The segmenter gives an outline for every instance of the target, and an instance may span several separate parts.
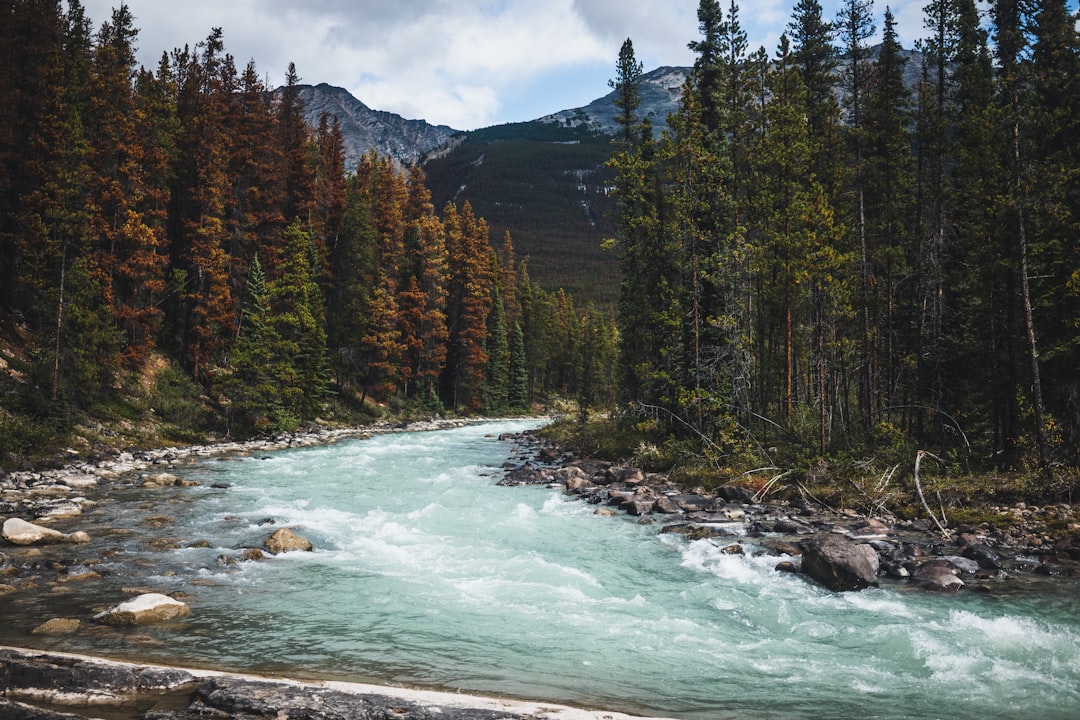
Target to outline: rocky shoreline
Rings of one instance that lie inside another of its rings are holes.
[[[710,492],[673,486],[668,477],[634,467],[581,458],[531,432],[502,437],[515,445],[499,485],[546,485],[596,507],[596,515],[628,515],[694,541],[709,541],[728,554],[776,556],[776,570],[801,574],[835,591],[850,591],[886,584],[935,591],[1012,591],[1024,577],[1069,582],[1080,576],[1080,516],[1071,505],[999,508],[1002,522],[956,527],[943,535],[930,520],[900,522],[890,517],[865,517],[849,510],[827,508],[809,500],[764,502],[748,488],[732,484]],[[0,717],[21,720],[68,720],[79,717],[106,717],[112,720],[160,720],[298,718],[569,718],[593,719],[630,717],[614,713],[593,713],[545,704],[515,704],[473,697],[464,707],[453,704],[461,695],[429,694],[419,700],[390,688],[339,688],[340,683],[303,683],[106,661],[58,653],[0,648]],[[85,531],[58,532],[49,525],[70,526],[94,503],[94,491],[117,486],[161,487],[194,484],[169,471],[209,457],[246,456],[289,448],[310,447],[378,433],[443,429],[481,421],[439,419],[412,423],[385,423],[343,430],[320,429],[271,439],[167,449],[112,451],[49,468],[0,475],[0,597],[95,577],[91,566],[58,567],[46,545],[88,543]],[[92,617],[94,624],[141,624],[181,617],[189,611],[182,599],[147,592]],[[282,527],[264,545],[272,553],[311,549],[311,544]],[[61,636],[79,631],[80,619],[55,618],[34,629],[34,634]],[[261,551],[250,547],[232,562],[261,559]],[[107,677],[118,689],[102,690]]]
[[[640,522],[662,524],[661,533],[678,533],[692,540],[708,539],[727,553],[777,556],[776,570],[804,574],[831,590],[845,591],[877,586],[884,580],[932,591],[970,590],[992,592],[1023,576],[1061,578],[1066,582],[1080,578],[1080,514],[1074,506],[1064,504],[1041,507],[1016,506],[992,508],[1002,521],[963,525],[941,532],[931,520],[900,521],[891,517],[865,517],[852,510],[828,508],[807,498],[764,502],[749,487],[728,485],[711,492],[674,486],[666,475],[646,472],[640,468],[575,457],[574,453],[531,433],[512,436],[522,447],[516,459],[506,464],[502,485],[545,485],[562,488],[564,493],[596,506],[596,515],[625,514],[638,517]]]
[[[538,703],[444,692],[340,682],[307,682],[240,674],[113,661],[78,655],[0,647],[0,716],[7,720],[76,720],[83,717],[106,717],[111,719],[170,720],[456,720],[633,720],[633,716],[607,711],[591,711],[550,703]]]

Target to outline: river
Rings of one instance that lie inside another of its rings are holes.
[[[93,559],[101,579],[66,583],[54,593],[5,597],[2,643],[203,667],[459,690],[690,719],[891,718],[1076,718],[1080,712],[1080,603],[1072,580],[983,594],[933,595],[895,584],[857,593],[831,593],[801,577],[774,571],[775,556],[723,554],[720,539],[691,542],[629,517],[596,517],[593,507],[544,487],[505,488],[495,485],[514,446],[497,436],[536,426],[536,421],[513,421],[428,432],[383,434],[321,447],[199,462],[181,471],[201,488],[116,488],[70,526],[93,536],[92,544],[71,548],[71,563]],[[26,630],[54,616],[83,617],[141,590],[187,593],[192,614],[178,623],[127,630],[85,624],[79,634],[62,638],[33,637]],[[316,550],[227,565],[243,547],[258,546],[275,528],[288,526],[313,541]]]

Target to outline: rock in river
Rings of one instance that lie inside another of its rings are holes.
[[[281,528],[273,533],[264,543],[266,549],[275,554],[294,550],[307,551],[311,551],[313,547],[312,543],[288,528]]]
[[[868,545],[857,543],[843,536],[831,533],[814,539],[808,543],[803,555],[802,566],[803,572],[829,589],[836,591],[858,590],[877,585],[877,573],[879,565],[879,559],[875,550]]]
[[[58,531],[31,523],[19,518],[9,518],[3,523],[2,534],[4,539],[13,544],[23,546],[41,544],[51,544],[61,542],[64,538],[64,534]]]
[[[94,616],[93,620],[109,625],[141,625],[167,621],[185,616],[191,613],[188,605],[165,595],[157,593],[146,593],[113,607]]]

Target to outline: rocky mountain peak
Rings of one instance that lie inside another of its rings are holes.
[[[346,89],[322,83],[317,85],[300,85],[298,93],[304,104],[306,118],[310,125],[317,126],[321,113],[326,112],[339,119],[344,139],[347,171],[352,171],[361,157],[373,148],[379,155],[393,158],[404,166],[410,166],[422,162],[433,155],[451,148],[462,133],[445,125],[432,125],[423,120],[411,120],[389,112],[373,110],[350,94]]]

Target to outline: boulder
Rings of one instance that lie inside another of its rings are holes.
[[[95,621],[109,625],[142,625],[168,621],[186,616],[191,613],[188,605],[160,593],[145,593],[93,616]]]
[[[982,569],[998,570],[1003,568],[1003,564],[999,555],[993,550],[985,544],[977,543],[966,546],[962,552],[964,557],[975,561]]]
[[[956,591],[964,588],[964,582],[958,577],[956,569],[949,560],[942,558],[934,558],[920,564],[915,570],[912,576],[916,584],[921,588],[932,591]]]
[[[848,591],[859,590],[877,585],[877,573],[880,559],[871,546],[855,542],[843,536],[831,533],[811,540],[807,545],[803,554],[802,566],[803,572],[819,583],[834,591]]]
[[[77,531],[64,536],[62,540],[63,544],[85,544],[90,542],[91,540],[90,536],[85,531]]]
[[[552,475],[553,479],[557,482],[563,483],[566,489],[566,493],[572,495],[580,494],[584,491],[594,487],[588,475],[581,469],[577,467],[567,467],[556,470]]]
[[[526,465],[514,469],[508,472],[504,478],[497,483],[498,485],[513,487],[519,486],[545,484],[550,482],[550,476],[531,466]]]
[[[646,478],[644,471],[639,468],[633,467],[610,468],[610,474],[614,482],[618,482],[627,485],[638,485],[644,482]]]
[[[58,531],[31,523],[19,518],[9,518],[4,522],[1,533],[5,540],[13,544],[23,546],[45,544],[52,544],[60,542],[64,539],[64,534]]]
[[[30,633],[37,635],[65,635],[74,633],[78,631],[81,625],[81,620],[70,618],[54,618],[34,628]]]
[[[702,494],[690,493],[692,494],[679,494],[671,497],[671,500],[682,510],[688,512],[704,511],[712,503],[711,499]]]
[[[814,533],[814,529],[805,524],[787,518],[783,518],[775,523],[772,529],[773,532],[790,535],[809,535]]]
[[[312,543],[288,528],[281,528],[274,532],[264,543],[265,548],[272,553],[277,554],[290,551],[312,551],[313,547]]]
[[[979,571],[980,567],[978,562],[963,556],[949,555],[942,558],[948,562],[957,574],[973,575]]]
[[[627,500],[622,503],[621,508],[628,514],[632,516],[643,516],[651,513],[655,500],[652,498],[639,496]]]
[[[776,539],[767,538],[760,541],[760,546],[765,550],[767,555],[780,555],[799,556],[803,552],[801,548],[791,543]]]
[[[716,489],[716,496],[728,502],[747,503],[752,503],[755,493],[749,488],[738,485],[726,485]]]
[[[156,473],[145,476],[142,485],[147,488],[156,488],[176,486],[179,482],[179,478],[173,474],[167,473]]]
[[[653,506],[653,512],[661,514],[678,514],[681,510],[671,498],[664,496],[657,498]]]

